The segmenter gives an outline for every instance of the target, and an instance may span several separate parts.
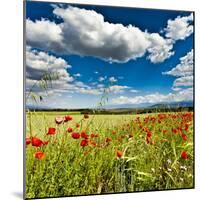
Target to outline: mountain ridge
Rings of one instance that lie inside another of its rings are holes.
[[[113,105],[108,105],[102,106],[102,109],[109,110],[116,109],[120,110],[121,109],[146,109],[163,108],[171,108],[188,107],[194,107],[193,102],[191,101],[184,101],[180,102],[169,102],[153,104],[147,103],[149,104],[141,104],[137,105],[135,104],[131,104]],[[54,108],[46,106],[32,105],[26,105],[25,108],[28,109],[32,110],[36,109],[41,110],[55,110],[53,109],[62,110],[74,110],[95,109],[94,107],[86,108]]]

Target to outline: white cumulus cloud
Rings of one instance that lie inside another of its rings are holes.
[[[110,93],[116,94],[125,92],[129,87],[127,86],[113,85],[108,88],[103,84],[97,84],[93,85],[93,84],[90,85],[80,81],[75,80],[66,70],[71,67],[67,62],[67,61],[62,58],[53,56],[43,51],[34,50],[28,45],[26,52],[26,94],[30,93],[31,91],[43,96],[61,96],[66,93],[73,93],[93,95],[102,95],[105,90]],[[40,87],[39,82],[47,72],[50,73],[55,72],[59,74],[59,79],[51,81],[53,87],[48,87],[46,92]],[[105,76],[103,77],[99,77],[99,81],[104,81],[107,77]],[[78,73],[73,75],[76,77],[80,77],[82,75]],[[114,77],[110,77],[111,81],[115,82],[116,79]]]
[[[102,82],[108,77],[104,76],[104,77],[100,76],[98,79],[99,82]]]
[[[184,77],[180,77],[175,80],[173,84],[173,87],[188,86],[193,86],[193,76],[182,76]]]
[[[81,74],[79,73],[74,74],[75,77],[81,77]]]
[[[122,105],[125,104],[136,104],[134,105],[140,104],[144,104],[148,103],[153,104],[158,103],[175,102],[188,101],[192,101],[193,99],[193,89],[192,87],[190,88],[184,89],[180,91],[179,92],[166,94],[154,93],[142,96],[128,97],[130,96],[120,96],[117,98],[113,98],[111,101],[112,104]]]
[[[181,58],[180,59],[180,63],[175,67],[170,70],[170,71],[165,72],[161,73],[165,75],[170,75],[178,77],[185,76],[189,76],[193,75],[193,64],[194,60],[193,55],[193,48],[191,51],[186,54],[188,55],[186,55]]]
[[[167,23],[167,27],[165,28],[166,36],[166,37],[171,39],[175,41],[178,40],[183,40],[187,37],[190,36],[193,32],[193,23],[192,25],[193,19],[193,14],[192,12],[189,16],[185,16],[183,17],[179,16],[174,19],[175,20],[169,19]]]
[[[117,94],[125,92],[125,90],[129,89],[131,87],[118,85],[114,85],[112,87],[111,85],[108,89],[108,92],[112,93]]]
[[[111,103],[120,105],[125,104],[138,104],[147,103],[151,104],[160,103],[171,102],[192,101],[193,99],[193,66],[194,62],[193,53],[193,49],[184,56],[180,58],[180,63],[173,68],[169,71],[165,72],[163,72],[163,75],[168,75],[176,77],[176,79],[174,80],[172,88],[173,92],[167,94],[155,93],[150,94],[131,97],[127,96],[120,96],[111,100]],[[132,88],[130,91],[133,90]]]
[[[117,80],[115,77],[111,77],[110,76],[109,81],[113,83],[118,81]]]
[[[33,21],[27,19],[26,32],[28,44],[34,47],[38,47],[58,53],[65,54],[71,54],[87,56],[93,56],[111,62],[127,62],[130,60],[134,60],[147,54],[149,60],[153,63],[157,63],[162,62],[174,54],[172,50],[173,46],[171,39],[167,39],[156,33],[150,33],[147,31],[142,31],[140,28],[133,25],[124,26],[123,24],[106,22],[102,14],[98,13],[93,10],[88,10],[70,6],[67,8],[63,8],[55,7],[53,12],[56,16],[61,18],[63,21],[60,25],[45,19]],[[169,37],[170,28],[166,28],[167,36]],[[170,27],[173,26],[171,23]]]
[[[63,39],[62,35],[62,31],[61,26],[58,25],[54,22],[49,21],[44,19],[33,21],[29,19],[27,19],[26,22],[26,39],[28,43],[28,45],[35,47],[36,47],[50,51],[60,51],[62,48],[62,39]]]
[[[162,37],[157,33],[153,33],[148,36],[149,41],[151,41],[151,44],[147,50],[150,53],[148,57],[152,63],[158,63],[162,62],[173,55],[174,55],[174,52],[172,51],[173,47],[171,40],[165,39]]]
[[[180,58],[180,63],[173,68],[169,71],[161,73],[164,75],[168,75],[172,76],[177,77],[174,82],[173,85],[172,89],[175,91],[177,91],[181,89],[181,87],[188,87],[193,86],[193,70],[194,60],[193,53],[193,49],[184,56]]]
[[[67,69],[71,67],[64,59],[50,55],[48,53],[31,49],[32,48],[28,46],[26,50],[26,73],[27,83],[27,87],[31,87],[31,84],[36,82],[40,80],[44,77],[45,74],[50,73],[57,73],[59,76],[59,82],[60,84],[73,81],[73,79],[67,71]]]

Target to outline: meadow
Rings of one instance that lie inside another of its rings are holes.
[[[66,196],[96,194],[126,192],[157,190],[188,188],[193,188],[194,175],[193,168],[193,112],[178,112],[158,113],[131,115],[92,115],[76,113],[58,112],[26,112],[26,198],[34,198]]]

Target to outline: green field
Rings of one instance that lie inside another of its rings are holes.
[[[193,112],[162,113],[134,115],[89,115],[88,119],[79,113],[53,112],[26,112],[26,137],[28,142],[26,146],[26,198],[35,198],[79,195],[123,192],[127,192],[184,188],[193,188]],[[55,117],[71,115],[72,120],[58,124],[55,121]],[[32,144],[35,137],[45,142],[38,147]],[[72,138],[73,132],[78,133],[85,132],[86,137],[83,133],[79,139]],[[55,128],[54,134],[47,134],[50,128]],[[72,132],[67,132],[68,128],[72,128]],[[42,156],[36,157],[38,151]]]

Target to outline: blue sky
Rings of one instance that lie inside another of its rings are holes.
[[[109,95],[108,106],[116,105],[119,107],[125,104],[136,106],[143,104],[153,104],[167,102],[193,101],[193,15],[191,12],[128,8],[66,4],[53,4],[41,2],[34,2],[28,1],[26,4],[26,12],[27,64],[27,77],[26,92],[29,93],[31,89],[43,97],[43,101],[36,104],[30,99],[26,100],[28,105],[45,106],[53,108],[78,108],[95,107],[100,99],[105,88],[107,88]],[[53,72],[58,71],[61,75],[61,80],[56,81],[52,88],[49,88],[47,92],[43,91],[38,85],[41,77],[47,69]]]

